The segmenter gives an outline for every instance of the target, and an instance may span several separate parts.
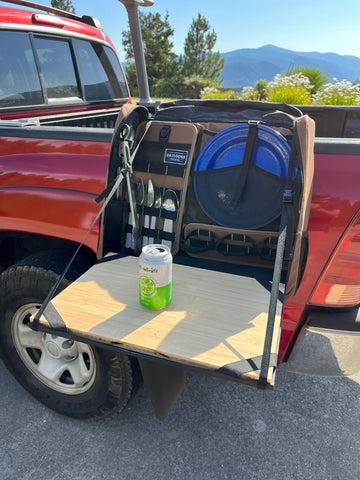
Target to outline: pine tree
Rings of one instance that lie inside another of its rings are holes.
[[[71,0],[51,0],[51,6],[58,9],[69,12],[69,13],[73,13],[75,14],[76,12]]]
[[[174,29],[170,25],[168,19],[169,14],[167,12],[163,20],[160,13],[149,13],[145,14],[140,11],[139,16],[145,55],[150,93],[152,96],[155,91],[157,83],[162,80],[171,78],[178,67],[176,60],[176,54],[172,52],[173,44],[170,40],[174,33]],[[129,29],[122,32],[122,42],[125,52],[125,58],[128,63],[125,69],[128,82],[132,94],[136,96],[137,88],[135,66],[133,59],[133,54],[130,31]]]
[[[212,52],[217,39],[217,35],[208,22],[199,12],[197,18],[193,20],[184,44],[184,54],[181,58],[182,72],[185,77],[189,77],[198,78],[200,83],[206,83],[210,86],[220,86],[221,82],[220,76],[221,72],[224,67],[224,59],[222,59],[219,52]]]

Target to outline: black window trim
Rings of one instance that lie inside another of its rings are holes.
[[[39,78],[40,84],[45,105],[49,104],[47,92],[44,79],[43,73],[42,73],[38,54],[34,44],[34,36],[32,32],[29,32],[28,36],[29,36],[31,46],[33,55],[35,60],[36,67]]]
[[[46,106],[47,105],[52,106],[62,104],[77,105],[90,103],[85,101],[84,91],[83,87],[81,83],[75,54],[74,53],[73,43],[71,38],[65,38],[60,35],[55,35],[41,34],[30,32],[31,43],[38,70],[41,85]],[[43,74],[41,68],[41,66],[34,40],[37,38],[42,38],[67,42],[69,46],[71,58],[75,74],[77,87],[81,97],[76,97],[78,101],[74,102],[75,101],[71,102],[70,99],[75,97],[69,97],[59,98],[54,101],[50,100],[47,94],[47,92]]]

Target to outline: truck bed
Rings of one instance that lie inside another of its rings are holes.
[[[44,239],[41,248],[47,248],[51,239],[62,238],[76,242],[81,240],[99,208],[94,199],[104,189],[113,128],[68,127],[47,125],[9,126],[9,122],[0,122],[0,142],[2,149],[0,160],[0,187],[2,252],[7,253],[3,260],[15,262],[24,249],[31,252],[35,236],[37,241]],[[358,138],[334,138],[316,137],[315,142],[315,171],[313,195],[309,223],[309,242],[308,265],[298,295],[285,303],[279,359],[285,361],[301,316],[319,277],[345,229],[359,208],[357,179],[360,151],[360,143]],[[97,225],[85,243],[89,248],[96,252],[98,238]],[[14,242],[9,242],[9,237],[15,237],[22,248],[18,255]],[[27,207],[29,203],[37,207],[30,211]],[[358,112],[349,108],[352,117]],[[20,235],[14,235],[13,231],[19,231]],[[6,247],[10,243],[11,251]],[[26,237],[21,232],[26,232]]]

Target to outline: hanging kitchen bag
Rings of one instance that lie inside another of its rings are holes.
[[[245,124],[234,125],[221,131],[216,135],[205,145],[197,159],[193,174],[193,188],[196,199],[203,212],[216,224],[225,227],[239,229],[257,229],[269,224],[280,216],[282,204],[282,199],[290,153],[290,146],[282,135],[269,127],[253,122]]]

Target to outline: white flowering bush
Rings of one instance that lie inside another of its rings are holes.
[[[267,86],[267,100],[271,102],[287,103],[292,104],[309,104],[311,100],[310,94],[312,86],[308,77],[307,77],[300,72],[288,75],[283,75],[279,74],[274,77],[273,81],[269,82]]]
[[[260,80],[253,86],[249,86],[243,87],[240,93],[232,90],[221,91],[213,87],[206,87],[201,92],[201,98],[224,99],[234,99],[262,101],[265,100],[270,102],[296,104],[299,105],[314,104],[321,105],[360,105],[360,83],[353,84],[346,80],[338,81],[335,77],[332,83],[321,84],[325,78],[324,76],[318,80],[316,88],[312,84],[309,77],[300,72],[296,72],[286,75],[277,74],[272,81],[268,83],[264,80]]]
[[[276,102],[294,104],[309,104],[311,100],[311,96],[310,94],[312,87],[311,83],[308,77],[307,77],[301,73],[296,73],[289,75],[284,75],[279,74],[274,77],[273,81],[268,83],[267,88],[267,100],[271,102]]]
[[[256,88],[249,86],[245,86],[247,87],[243,87],[239,96],[239,99],[244,100],[258,100],[258,92],[254,89]]]
[[[269,92],[279,88],[285,87],[294,88],[303,88],[306,92],[310,93],[312,86],[309,78],[301,73],[296,73],[289,75],[284,75],[278,74],[274,77],[273,81],[269,82],[267,87]]]
[[[334,79],[334,83],[328,83],[324,85],[320,91],[313,95],[312,99],[312,103],[322,105],[360,105],[360,84],[353,84],[349,81],[345,80],[339,81],[336,79]]]
[[[200,98],[203,99],[208,99],[213,97],[215,93],[216,95],[219,91],[217,88],[209,86],[208,86],[204,88],[203,88],[200,93]]]

